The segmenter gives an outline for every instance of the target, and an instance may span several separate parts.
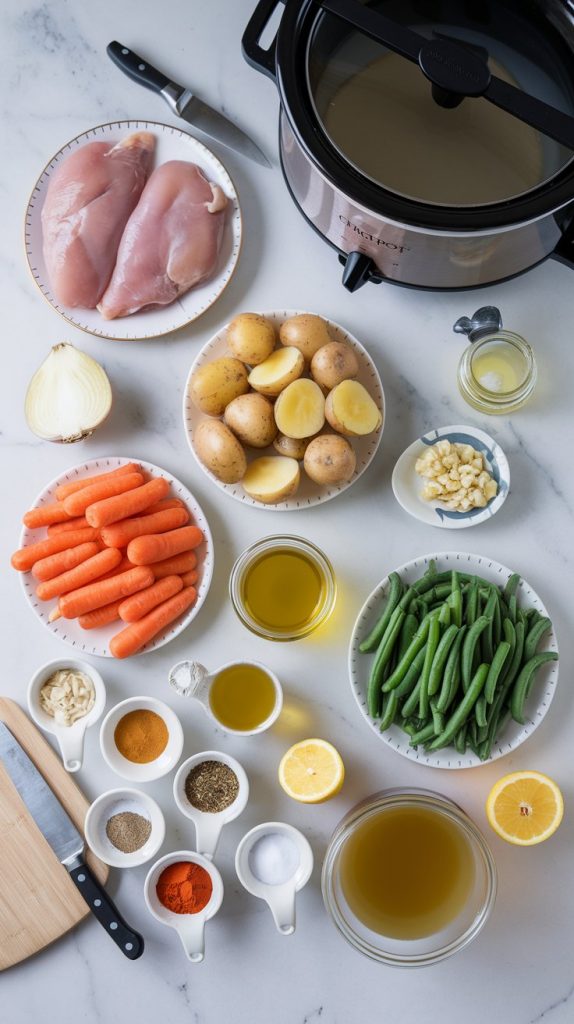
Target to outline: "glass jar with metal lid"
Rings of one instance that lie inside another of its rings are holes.
[[[458,366],[458,384],[462,395],[469,404],[483,413],[492,414],[508,414],[522,407],[534,390],[537,378],[537,367],[533,351],[528,342],[519,334],[503,329],[500,311],[496,307],[488,306],[477,310],[471,318],[461,317],[454,323],[453,331],[467,335],[470,342],[463,353]]]

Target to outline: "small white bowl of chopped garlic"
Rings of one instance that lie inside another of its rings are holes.
[[[82,764],[85,730],[100,718],[106,704],[106,691],[102,677],[94,667],[85,662],[75,659],[59,659],[45,664],[36,671],[29,683],[27,697],[30,714],[37,725],[54,735],[58,742],[64,766],[71,773],[77,772]]]
[[[396,463],[392,477],[392,486],[397,501],[410,515],[424,523],[446,529],[460,529],[476,525],[492,517],[507,499],[510,483],[509,461],[499,444],[486,433],[478,428],[461,425],[453,425],[432,430],[417,439],[405,450]]]

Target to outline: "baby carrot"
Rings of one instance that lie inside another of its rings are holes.
[[[146,515],[151,514],[168,509],[181,508],[186,508],[184,502],[178,498],[166,498],[159,501],[145,510],[144,514]]]
[[[138,621],[131,624],[113,637],[110,643],[110,651],[113,656],[121,659],[137,653],[140,649],[185,612],[195,602],[197,595],[195,587],[187,587],[166,601],[159,605]]]
[[[81,627],[87,630],[96,628],[100,628],[119,619],[119,607],[124,599],[121,598],[117,600],[79,616],[78,621]]]
[[[56,488],[55,495],[58,500],[63,500],[70,495],[98,481],[100,482],[121,476],[126,474],[140,471],[140,466],[135,463],[129,463],[112,471],[85,478],[78,478],[61,484]]]
[[[198,571],[194,569],[181,575],[182,582],[184,587],[193,586],[197,583],[198,577]]]
[[[64,501],[64,508],[69,516],[78,516],[84,514],[89,506],[96,502],[116,495],[120,495],[139,486],[144,482],[141,473],[123,474],[116,479],[105,481],[98,481],[67,497]]]
[[[48,556],[79,545],[89,541],[97,540],[97,531],[90,527],[49,537],[43,540],[20,549],[13,554],[11,560],[12,567],[20,571],[27,571],[31,569],[35,562]]]
[[[137,518],[123,520],[103,528],[101,534],[103,542],[109,547],[120,548],[126,546],[130,541],[138,536],[165,532],[183,526],[188,522],[189,514],[185,508],[166,509],[150,515],[143,515]]]
[[[68,532],[78,529],[90,527],[84,515],[55,523],[49,525],[47,530],[48,536],[56,535],[61,533]]]
[[[183,583],[181,577],[177,575],[173,575],[164,578],[156,582],[151,586],[125,599],[120,606],[119,611],[120,618],[127,623],[132,623],[139,620],[154,608],[173,596],[183,589]]]
[[[66,618],[75,618],[118,599],[126,597],[152,584],[154,580],[152,570],[145,567],[137,567],[116,576],[111,577],[106,580],[98,580],[61,596],[59,601],[58,608],[61,615]]]
[[[32,574],[41,582],[48,581],[77,566],[98,552],[101,548],[97,542],[92,541],[77,546],[39,560],[32,566]]]
[[[170,487],[168,480],[163,477],[157,477],[139,487],[122,495],[118,495],[97,501],[86,509],[86,517],[91,526],[101,528],[122,519],[128,518],[146,509],[167,495]]]
[[[153,569],[156,580],[169,575],[186,573],[196,568],[197,564],[197,556],[195,551],[187,551],[183,553],[153,564]]]
[[[104,573],[117,566],[121,559],[121,554],[119,550],[106,548],[90,557],[83,562],[53,578],[38,585],[36,592],[39,599],[45,601],[77,589],[98,579]]]
[[[23,524],[30,529],[34,529],[65,521],[70,518],[66,512],[65,513],[63,502],[59,501],[42,506],[39,506],[26,512],[23,517]]]
[[[130,561],[125,553],[120,552],[122,556],[120,561],[116,567],[101,577],[101,579],[108,579],[135,567]]]
[[[128,556],[135,565],[144,565],[154,563],[197,547],[202,543],[203,533],[197,526],[191,525],[172,530],[167,533],[152,535],[144,535],[136,538],[128,544]]]

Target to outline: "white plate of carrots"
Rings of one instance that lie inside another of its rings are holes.
[[[19,551],[14,554],[11,564],[21,572],[24,593],[36,617],[60,639],[87,654],[123,658],[157,649],[176,637],[194,619],[206,597],[213,573],[213,543],[207,520],[195,498],[180,481],[151,463],[120,457],[104,457],[73,467],[47,485],[25,516]]]

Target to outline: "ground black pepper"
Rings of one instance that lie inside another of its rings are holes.
[[[204,812],[216,813],[224,810],[234,802],[239,792],[239,783],[236,775],[228,765],[222,762],[210,760],[202,762],[191,769],[185,780],[185,791],[188,801],[197,809]]]
[[[132,853],[144,846],[151,834],[151,822],[142,815],[128,811],[113,814],[106,823],[106,834],[111,843],[119,850],[124,853]]]

